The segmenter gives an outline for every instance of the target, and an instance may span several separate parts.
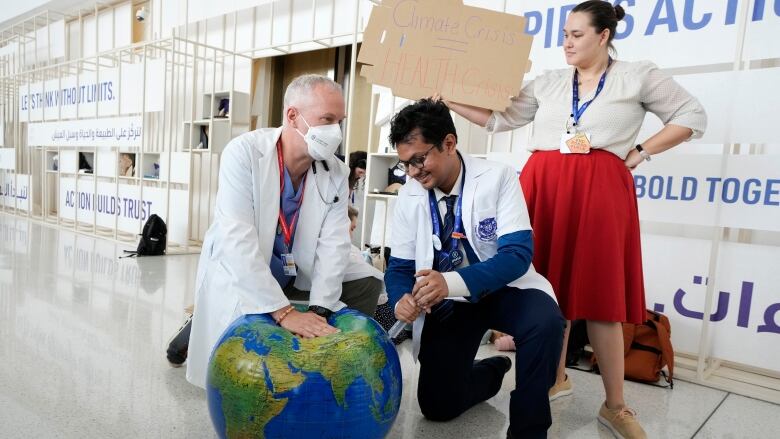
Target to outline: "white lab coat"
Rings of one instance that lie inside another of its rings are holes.
[[[272,254],[280,204],[280,179],[276,143],[281,134],[282,128],[270,128],[246,133],[232,140],[222,154],[214,219],[205,237],[196,280],[195,309],[188,353],[187,380],[196,385],[205,388],[208,361],[214,346],[226,328],[240,315],[268,313],[288,305],[289,301],[271,272],[268,262]],[[316,174],[310,167],[306,178],[304,198],[299,213],[292,252],[297,266],[296,288],[310,292],[310,304],[322,306],[335,311],[346,306],[340,301],[342,282],[376,275],[365,262],[358,266],[350,261],[349,219],[347,214],[348,192],[347,183],[348,167],[334,156],[327,161],[329,172],[318,161]]]
[[[474,158],[462,153],[466,170],[462,206],[464,230],[468,240],[481,262],[497,254],[497,237],[518,231],[532,230],[525,202],[515,170],[503,164]],[[429,202],[428,191],[416,180],[410,179],[399,192],[394,214],[391,244],[391,256],[416,261],[416,271],[432,268],[434,253],[432,241],[433,230]],[[508,286],[523,289],[537,289],[545,292],[555,300],[552,288],[548,281],[530,265],[528,271],[521,277],[511,282]],[[497,224],[497,230],[493,233],[479,233],[478,229],[480,225]]]
[[[378,301],[378,305],[385,304],[388,300],[384,283],[384,273],[366,261],[363,254],[357,246],[352,245],[350,251],[350,260],[344,275],[345,282],[353,280],[362,279],[368,277],[373,277],[383,282],[382,283],[381,289]]]

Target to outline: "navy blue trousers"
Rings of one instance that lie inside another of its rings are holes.
[[[473,363],[484,333],[489,329],[495,329],[513,336],[516,344],[515,364],[516,386],[510,397],[510,428],[514,437],[544,437],[552,421],[548,396],[548,391],[555,381],[562,344],[565,322],[555,301],[544,292],[531,289],[522,290],[506,287],[485,297],[475,304],[456,302],[451,314],[441,322],[431,314],[427,315],[421,339],[419,359],[421,365],[418,386],[418,400],[423,416],[434,421],[448,421],[460,415],[471,407],[496,395],[500,389],[505,372],[495,362],[485,361]]]

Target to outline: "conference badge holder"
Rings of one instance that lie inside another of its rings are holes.
[[[286,253],[281,255],[282,264],[285,276],[297,276],[297,271],[293,254],[291,253]]]

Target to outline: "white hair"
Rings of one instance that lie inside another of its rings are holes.
[[[282,120],[286,122],[286,114],[289,107],[298,105],[312,93],[317,85],[322,85],[343,94],[342,86],[328,77],[317,74],[306,74],[297,77],[287,86],[283,100],[283,115]]]

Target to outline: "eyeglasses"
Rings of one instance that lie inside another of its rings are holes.
[[[397,167],[406,173],[408,173],[412,168],[421,169],[423,168],[428,155],[437,145],[432,145],[423,155],[413,156],[410,160],[406,161],[399,160],[395,167]]]

